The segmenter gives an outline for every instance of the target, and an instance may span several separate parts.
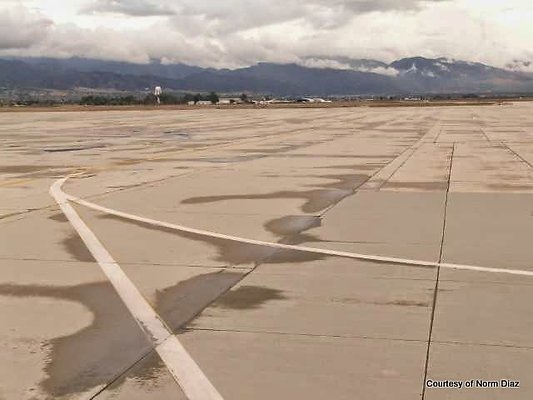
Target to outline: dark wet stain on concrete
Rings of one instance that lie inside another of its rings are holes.
[[[247,309],[256,309],[261,307],[266,302],[274,300],[285,300],[287,297],[283,295],[283,291],[259,286],[242,286],[234,290],[228,292],[214,303],[213,307],[242,310]]]
[[[533,190],[533,185],[511,184],[487,184],[488,188],[492,189],[496,191],[514,191],[518,192],[522,191],[526,191],[528,192]]]
[[[58,213],[49,217],[49,219],[54,221],[63,223],[64,222],[68,222],[68,220],[66,216],[62,213]]]
[[[334,302],[338,302],[346,304],[364,304],[380,306],[392,306],[413,307],[417,307],[430,308],[430,301],[404,300],[396,300],[386,301],[370,300],[354,298],[344,298],[342,299],[333,299]]]
[[[218,254],[216,260],[231,265],[269,263],[281,263],[285,262],[294,263],[300,263],[325,259],[327,256],[291,250],[281,250],[265,246],[242,243],[234,241],[210,237],[192,233],[179,231],[154,225],[110,215],[104,215],[99,218],[113,219],[135,225],[147,229],[163,232],[181,237],[190,240],[202,242],[213,246],[217,248]]]
[[[272,155],[277,154],[284,153],[300,149],[327,142],[333,139],[320,140],[308,141],[290,144],[285,144],[281,146],[277,147],[265,148],[267,147],[261,148],[250,148],[238,149],[234,151],[248,153],[260,153]]]
[[[298,234],[307,230],[321,226],[321,218],[316,216],[301,215],[297,216],[288,216],[272,220],[265,224],[265,228],[270,232],[278,236],[282,237],[290,235]]]
[[[95,260],[91,253],[89,251],[84,243],[78,235],[73,233],[61,242],[66,251],[78,261],[85,262],[94,262]]]
[[[83,392],[101,384],[106,384],[132,365],[134,366],[108,389],[120,387],[126,378],[132,378],[143,384],[152,385],[165,366],[155,352],[150,353],[151,345],[109,283],[94,283],[70,287],[0,285],[0,295],[16,297],[42,297],[79,302],[85,305],[94,314],[94,320],[91,325],[71,335],[51,340],[48,346],[50,350],[45,369],[47,376],[41,384],[42,388],[54,398]],[[209,305],[243,278],[244,273],[223,271],[196,276],[156,292],[155,309],[172,331],[177,332],[182,329]],[[249,301],[256,303],[282,297],[278,293],[265,293],[248,294]]]
[[[58,168],[57,166],[48,166],[28,165],[15,165],[11,166],[0,166],[0,173],[15,174],[22,174],[42,171],[43,170],[45,169]]]
[[[49,351],[44,371],[47,376],[39,385],[53,398],[81,393],[110,381],[126,368],[132,365],[151,349],[151,345],[110,284],[106,283],[92,283],[83,285],[67,287],[32,285],[14,285],[6,284],[0,285],[0,295],[24,298],[36,298],[40,297],[77,302],[83,304],[92,312],[94,319],[90,325],[71,335],[52,339],[47,343]],[[51,315],[50,318],[58,318]]]
[[[243,278],[244,273],[224,271],[199,275],[180,282],[175,285],[156,292],[155,309],[172,331],[176,333],[180,332],[209,305]],[[132,379],[144,386],[157,387],[157,380],[165,366],[156,352],[152,352],[138,362],[123,375],[109,386],[108,391],[114,391],[124,384],[127,379]]]
[[[348,169],[362,171],[375,171],[379,169],[384,167],[385,163],[370,163],[366,164],[344,165],[338,165],[318,166],[314,168],[323,169]]]
[[[114,165],[123,165],[125,166],[130,165],[134,165],[142,162],[146,160],[143,159],[139,159],[125,158],[118,157],[113,159],[118,161],[114,161]]]
[[[145,182],[141,182],[141,183],[130,184],[126,185],[111,185],[107,186],[107,188],[112,189],[120,189],[122,190],[134,188],[142,186],[146,183]]]
[[[166,130],[162,132],[166,135],[164,136],[170,136],[179,140],[190,139],[191,139],[192,135],[190,133],[178,131],[170,130]]]
[[[46,178],[60,178],[70,174],[72,170],[68,169],[44,169],[43,171],[27,174],[23,176],[26,178],[31,178],[35,179]]]
[[[272,220],[268,222],[264,225],[266,230],[283,239],[283,243],[295,245],[307,242],[319,242],[322,240],[312,235],[303,233],[314,228],[320,227],[322,222],[320,217],[316,216],[301,215],[299,216],[288,216]]]
[[[309,124],[310,120],[302,118],[287,118],[282,121],[289,124],[299,124],[297,125],[304,124]]]
[[[320,175],[315,177],[322,179],[332,180],[333,182],[326,184],[321,184],[320,187],[328,189],[337,189],[353,191],[367,181],[370,177],[369,175],[356,173],[357,174],[336,174]]]
[[[107,147],[106,145],[95,145],[91,146],[85,146],[75,147],[57,148],[53,148],[43,149],[44,152],[52,153],[63,152],[73,152],[86,150],[99,149]]]
[[[321,185],[322,189],[313,189],[305,191],[283,191],[266,194],[211,196],[186,199],[181,203],[190,204],[195,204],[238,199],[273,199],[294,198],[306,200],[301,211],[308,213],[314,213],[322,211],[353,194],[358,187],[368,180],[369,176],[364,174],[321,175],[320,178],[332,181]],[[142,226],[149,229],[154,229],[178,235],[193,240],[198,240],[216,246],[219,254],[217,260],[235,265],[243,264],[280,263],[300,263],[325,259],[327,256],[313,253],[290,250],[282,250],[264,246],[253,245],[172,230],[125,219],[118,219]],[[311,241],[316,242],[321,240],[310,235],[305,235],[304,232],[312,228],[320,226],[320,218],[316,216],[287,216],[282,218],[271,220],[264,225],[267,230],[282,238],[282,243],[295,245]],[[119,218],[107,215],[106,218]]]
[[[35,179],[60,177],[68,174],[70,171],[66,165],[61,167],[57,166],[23,166],[6,166],[0,167],[0,173],[13,174],[22,177]]]
[[[300,191],[280,191],[264,194],[248,194],[211,196],[195,197],[183,200],[181,204],[204,204],[222,201],[237,200],[259,200],[282,199],[301,199],[306,201],[301,208],[303,212],[310,213],[316,213],[322,211],[335,204],[354,193],[356,189],[368,180],[370,176],[363,174],[346,174],[342,175],[331,175],[317,176],[320,178],[334,181],[332,183],[312,185],[321,187],[321,189],[315,189]]]
[[[184,158],[180,161],[197,162],[204,162],[216,164],[231,163],[243,162],[256,160],[264,157],[264,155],[258,154],[253,155],[241,155],[237,156],[217,157],[206,157],[188,158]]]
[[[156,301],[155,309],[168,325],[174,332],[183,327],[193,319],[200,312],[237,283],[244,277],[244,273],[223,271],[212,273],[199,275],[183,281],[171,287],[156,292]]]
[[[114,381],[107,387],[106,391],[111,392],[116,392],[128,380],[132,380],[139,383],[144,387],[145,387],[148,393],[153,393],[153,396],[148,396],[149,399],[161,398],[161,393],[157,393],[159,386],[158,377],[159,379],[166,368],[157,352],[153,351],[134,365],[122,376],[118,379]],[[181,398],[180,394],[181,392],[178,385],[175,385],[176,394],[175,398]],[[137,395],[141,397],[134,396],[136,399],[140,399],[144,394],[143,392]]]
[[[272,253],[268,258],[263,259],[260,263],[265,264],[274,264],[293,263],[295,264],[300,263],[304,263],[314,261],[323,260],[329,257],[326,255],[322,255],[314,253],[296,251],[286,250],[277,250]],[[286,241],[290,243],[290,238]]]
[[[145,162],[152,163],[157,163],[174,162],[178,162],[183,161],[182,159],[178,158],[153,158],[155,159],[150,159],[144,160]],[[188,167],[179,167],[182,169],[188,169]]]
[[[24,210],[23,212],[16,212],[4,214],[0,215],[0,220],[6,219],[12,217],[21,215],[25,214]]]
[[[448,187],[448,182],[392,182],[388,181],[381,187],[384,189],[408,189],[424,191],[446,191]]]
[[[373,159],[388,160],[396,157],[400,154],[384,155],[362,155],[338,154],[317,154],[301,153],[295,154],[285,155],[282,157],[299,158],[318,158],[323,159],[327,158],[354,159]]]

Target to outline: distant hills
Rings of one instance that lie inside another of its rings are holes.
[[[533,74],[492,67],[484,64],[440,58],[430,59],[421,57],[405,58],[389,64],[374,60],[358,60],[340,57],[328,59],[311,57],[298,64],[259,63],[253,66],[231,70],[204,68],[182,64],[165,65],[157,62],[139,64],[79,58],[64,59],[42,58],[0,58],[0,89],[59,89],[63,90],[83,88],[140,91],[159,85],[166,89],[188,91],[214,91],[224,93],[246,92],[288,96],[315,95],[319,96],[350,95],[380,95],[414,93],[448,93],[533,92]]]

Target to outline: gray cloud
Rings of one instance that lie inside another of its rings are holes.
[[[14,6],[0,12],[0,49],[9,49],[28,48],[42,41],[48,34],[50,29],[53,24],[50,20],[37,13],[32,12],[25,8],[20,6]]]
[[[449,0],[289,0],[227,0],[223,1],[203,0],[181,0],[176,6],[176,2],[167,1],[168,7],[173,3],[176,11],[175,23],[180,24],[191,17],[195,17],[195,22],[204,22],[197,29],[211,28],[216,34],[231,32],[271,25],[299,19],[308,23],[315,28],[324,29],[334,29],[350,21],[354,16],[372,12],[385,12],[394,10],[403,11],[419,9],[430,3],[451,1]]]
[[[165,2],[161,2],[142,0],[94,0],[80,11],[84,13],[94,14],[99,13],[115,13],[138,17],[161,16],[166,16],[174,14],[173,8],[163,3]]]
[[[369,12],[398,10],[402,11],[418,9],[428,3],[440,2],[449,0],[290,0],[226,0],[222,1],[204,0],[183,0],[179,1],[165,0],[93,0],[80,11],[91,14],[104,13],[116,13],[139,17],[162,16],[174,16],[175,23],[197,23],[196,30],[213,32],[217,33],[235,31],[280,23],[296,19],[303,19],[320,28],[335,28],[349,20],[355,15]]]
[[[415,10],[430,3],[443,2],[450,0],[332,0],[330,1],[316,0],[315,3],[321,3],[340,6],[347,10],[354,12],[365,12],[384,11],[399,10],[403,11],[408,10]]]

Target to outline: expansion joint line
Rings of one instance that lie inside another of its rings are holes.
[[[533,169],[533,164],[526,159],[522,156],[516,151],[509,146],[508,144],[501,142],[501,144],[507,148],[515,157],[528,166],[528,167]]]
[[[435,286],[434,288],[429,330],[428,336],[427,347],[424,369],[424,376],[422,384],[422,400],[425,400],[426,388],[426,381],[428,377],[428,373],[430,360],[431,345],[433,336],[433,332],[436,313],[440,280],[441,267],[443,259],[443,255],[446,232],[448,208],[451,181],[453,166],[453,161],[455,150],[455,143],[454,143],[451,152],[447,186],[444,203],[443,221],[441,239],[438,263],[436,274]]]

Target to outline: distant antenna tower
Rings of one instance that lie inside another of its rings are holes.
[[[154,90],[154,94],[157,100],[157,103],[160,104],[160,97],[162,94],[162,88],[160,86],[156,86]]]

